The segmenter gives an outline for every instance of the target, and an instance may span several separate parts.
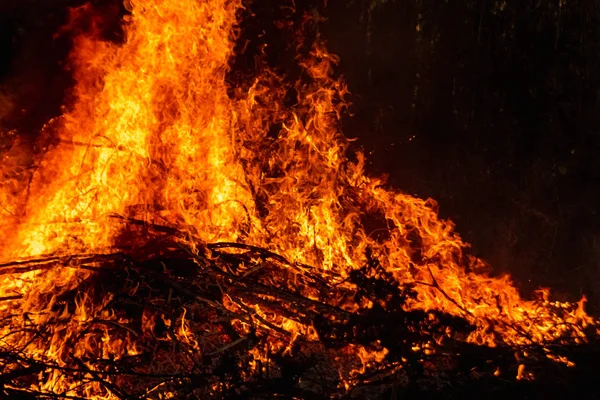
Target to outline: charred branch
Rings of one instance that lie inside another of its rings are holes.
[[[595,377],[588,366],[594,363],[592,355],[600,352],[597,338],[590,334],[585,344],[560,342],[520,347],[500,344],[494,348],[467,343],[466,338],[474,329],[467,320],[438,312],[406,311],[403,303],[413,295],[411,288],[398,286],[381,274],[372,274],[380,267],[373,261],[352,273],[345,282],[361,288],[354,297],[342,288],[333,288],[313,273],[314,267],[295,264],[266,249],[239,243],[202,243],[196,240],[185,246],[182,232],[165,227],[151,226],[163,247],[138,248],[133,255],[120,251],[104,254],[85,254],[67,257],[49,256],[0,264],[1,272],[17,276],[33,270],[41,273],[59,266],[90,271],[77,286],[56,298],[51,310],[71,309],[71,320],[82,307],[93,313],[77,321],[78,334],[67,337],[61,366],[47,358],[29,355],[32,346],[39,350],[52,346],[52,329],[71,322],[56,316],[47,320],[34,315],[17,317],[2,324],[12,324],[14,331],[28,330],[20,348],[1,345],[0,360],[2,394],[16,398],[79,399],[77,387],[93,386],[119,399],[156,398],[168,390],[181,398],[269,398],[274,395],[302,398],[382,398],[420,393],[454,398],[467,397],[484,386],[500,396],[513,389],[524,393],[551,383],[552,390],[565,390],[571,384]],[[50,388],[30,389],[38,374],[54,374],[76,384],[70,393],[56,392]],[[135,343],[133,351],[107,356],[89,346],[89,340],[100,340],[104,335],[114,343]],[[358,357],[360,347],[370,354],[386,349],[377,360]],[[26,302],[25,294],[15,294],[2,302]],[[572,367],[551,360],[559,357],[577,360]],[[355,304],[364,304],[357,309],[348,309],[341,300],[347,297]],[[523,381],[523,371],[535,373],[536,383]],[[337,293],[339,299],[318,295],[324,290]],[[288,285],[295,278],[301,285]],[[439,288],[432,274],[432,286]]]

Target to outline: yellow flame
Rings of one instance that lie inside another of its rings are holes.
[[[26,195],[16,190],[15,164],[2,169],[6,183],[0,191],[0,222],[6,235],[0,243],[0,259],[10,259],[48,254],[101,253],[117,243],[122,224],[108,216],[116,214],[178,227],[207,242],[236,241],[267,248],[295,263],[309,264],[344,278],[367,262],[367,247],[398,283],[416,283],[417,297],[406,306],[411,309],[438,310],[466,318],[478,327],[468,339],[478,344],[497,345],[498,336],[507,344],[543,343],[568,334],[580,335],[594,321],[583,311],[583,301],[577,305],[522,300],[509,277],[494,278],[480,272],[484,263],[468,255],[452,223],[437,218],[435,201],[419,199],[384,187],[384,182],[364,174],[365,157],[360,153],[348,158],[347,141],[338,129],[347,87],[331,73],[337,61],[319,41],[308,56],[299,56],[299,64],[311,78],[311,83],[295,83],[299,104],[293,109],[285,106],[283,100],[290,85],[272,71],[263,72],[248,88],[235,88],[233,96],[225,79],[234,50],[237,15],[242,0],[131,0],[125,21],[126,41],[122,44],[109,43],[93,32],[77,37],[71,57],[77,84],[74,90],[76,100],[65,114],[49,124],[44,133],[59,139],[36,162],[37,168]],[[127,322],[94,307],[84,295],[75,309],[56,316],[50,313],[57,295],[72,289],[92,272],[67,266],[42,271],[1,275],[0,297],[19,295],[20,299],[0,303],[1,315],[13,315],[11,324],[2,326],[2,345],[15,347],[31,341],[30,334],[8,335],[13,327],[27,323],[24,318],[57,319],[50,349],[26,348],[35,355],[37,351],[61,364],[67,355],[66,343],[92,321]],[[132,340],[114,339],[105,329],[100,340],[92,336],[73,351],[80,354],[116,357],[138,353]],[[256,305],[256,314],[296,336],[319,340],[314,328],[279,316],[268,316]],[[61,389],[68,395],[79,395],[77,385],[56,372],[40,378],[39,391]],[[362,359],[362,368],[385,359],[386,348],[371,352],[362,346],[347,349]],[[177,324],[177,334],[190,344],[196,341],[185,322],[185,309]],[[85,387],[85,396],[111,398],[103,387],[92,383]],[[365,218],[380,224],[385,235],[377,236],[365,227]],[[274,123],[283,126],[276,140],[267,136]],[[154,321],[144,316],[144,330],[151,333]],[[290,348],[292,342],[272,343],[273,348]],[[520,365],[518,379],[529,376]],[[352,312],[357,304],[339,304]],[[76,16],[87,8],[74,10]]]

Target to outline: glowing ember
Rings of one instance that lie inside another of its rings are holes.
[[[124,231],[127,219],[172,227],[185,234],[180,243],[203,254],[196,244],[227,242],[259,247],[284,257],[290,265],[311,270],[332,288],[327,302],[349,312],[375,307],[373,302],[358,303],[348,294],[360,289],[347,278],[354,272],[375,259],[399,285],[413,285],[417,295],[405,303],[405,310],[440,311],[466,319],[477,328],[466,340],[487,346],[541,344],[556,340],[584,338],[585,329],[596,324],[583,310],[584,301],[574,304],[522,300],[508,277],[494,278],[483,273],[483,262],[464,253],[465,246],[449,222],[438,219],[433,200],[424,201],[383,187],[384,182],[365,176],[363,154],[348,155],[347,141],[339,131],[340,114],[344,107],[345,86],[331,71],[337,60],[318,40],[310,52],[297,57],[305,77],[294,84],[265,67],[254,81],[244,87],[231,88],[226,79],[234,47],[241,0],[132,0],[125,21],[126,41],[120,45],[101,40],[95,29],[76,39],[72,53],[76,101],[63,116],[47,125],[44,134],[59,139],[36,161],[38,167],[28,187],[23,189],[9,162],[2,173],[5,178],[0,194],[1,259],[10,260],[48,255],[111,254],[126,243]],[[72,351],[77,357],[116,359],[139,354],[134,333],[113,339],[106,327],[89,334],[91,320],[126,326],[129,320],[107,311],[110,295],[97,302],[91,295],[79,294],[75,309],[65,306],[57,313],[61,296],[95,273],[68,259],[61,259],[46,269],[29,271],[6,265],[0,277],[1,349],[22,349],[26,356],[61,364]],[[223,303],[231,312],[247,307],[264,323],[292,334],[288,339],[273,337],[267,351],[290,350],[296,341],[319,342],[319,335],[314,327],[262,309],[259,304],[237,304],[224,296]],[[102,398],[119,398],[93,379],[77,383],[56,370],[40,374],[32,390]],[[201,340],[190,326],[189,310],[182,309],[178,320],[145,313],[143,330],[154,331],[157,325],[173,327],[179,340],[199,350]],[[342,349],[360,361],[348,371],[339,372],[348,388],[355,374],[386,360],[388,349],[351,344]],[[43,345],[27,327],[31,323],[48,326],[49,345]],[[256,348],[251,351],[255,371],[268,366],[264,348]],[[249,334],[253,328],[248,320],[234,322],[239,334]],[[91,12],[89,5],[72,11],[74,20]],[[296,274],[290,273],[289,287],[303,287]],[[144,246],[142,238],[127,242],[128,249]],[[317,300],[320,294],[304,287],[305,297]],[[518,379],[530,378],[523,363],[518,370]],[[293,107],[285,105],[290,91],[298,98]],[[549,354],[557,362],[569,363],[567,359]],[[428,351],[428,343],[423,343],[415,351]],[[228,248],[232,255],[245,250]],[[77,348],[68,347],[77,338]]]

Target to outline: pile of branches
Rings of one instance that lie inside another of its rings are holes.
[[[43,323],[9,327],[15,332],[27,328],[42,348],[51,341],[57,326],[84,304],[90,313],[76,335],[67,336],[65,347],[74,350],[63,354],[60,361],[45,354],[35,354],[0,341],[0,392],[4,398],[19,399],[46,398],[85,398],[90,386],[119,399],[155,399],[168,398],[263,399],[274,397],[304,399],[357,398],[384,399],[422,397],[443,398],[475,398],[486,392],[486,398],[534,398],[588,391],[598,393],[600,343],[591,337],[585,345],[564,343],[518,348],[506,345],[493,348],[466,343],[465,338],[475,328],[463,319],[436,312],[406,311],[402,306],[414,293],[410,286],[399,286],[374,259],[344,278],[307,266],[293,263],[265,249],[238,243],[202,243],[173,229],[129,220],[130,231],[144,236],[144,246],[99,254],[88,254],[20,260],[0,265],[0,274],[15,274],[61,267],[92,271],[74,287],[56,296],[53,306],[56,316]],[[90,338],[100,343],[103,337],[114,343],[134,344],[135,351],[91,351]],[[38,386],[34,383],[57,374],[71,383],[69,390]],[[567,356],[576,363],[574,367],[551,361],[545,356],[551,347],[553,354]],[[536,380],[516,379],[522,366],[535,374]],[[381,354],[367,361],[358,356],[363,353]],[[90,351],[76,351],[85,341]],[[289,328],[293,325],[305,327],[305,331]],[[514,356],[527,353],[527,360]],[[1,302],[20,301],[16,297]]]

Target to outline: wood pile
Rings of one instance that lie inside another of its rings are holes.
[[[296,399],[362,398],[377,399],[426,397],[439,398],[549,398],[580,393],[598,393],[600,342],[591,333],[585,345],[565,343],[519,348],[502,345],[491,347],[472,345],[464,341],[473,328],[466,320],[436,312],[404,311],[403,304],[413,293],[410,286],[399,287],[374,260],[345,279],[350,285],[333,285],[337,278],[310,266],[294,264],[268,250],[238,243],[201,243],[171,228],[129,220],[130,233],[147,244],[134,250],[121,248],[108,253],[45,257],[0,264],[0,274],[13,274],[64,268],[92,271],[73,288],[52,299],[54,315],[37,325],[32,317],[24,326],[10,326],[16,332],[27,329],[32,339],[21,348],[10,347],[0,341],[0,393],[8,399],[86,398],[85,387],[99,387],[117,399],[208,398],[265,399],[274,397]],[[60,365],[41,352],[32,357],[29,345],[52,352],[50,341],[62,324],[68,324],[85,307],[86,319],[77,325],[78,334],[67,337]],[[81,388],[67,393],[47,388],[34,390],[36,380],[53,373]],[[105,338],[114,344],[130,343],[121,350],[96,346]],[[547,358],[550,353],[555,357],[563,356],[575,363],[573,367]],[[535,379],[526,379],[524,372],[532,373]],[[360,358],[361,354],[375,354],[380,356]],[[351,312],[345,304],[357,304]],[[20,300],[5,298],[3,302]]]

